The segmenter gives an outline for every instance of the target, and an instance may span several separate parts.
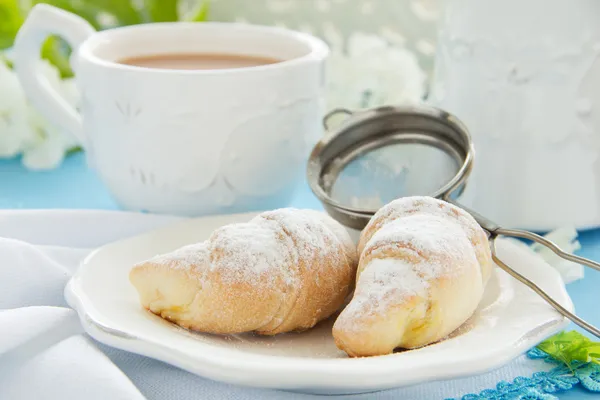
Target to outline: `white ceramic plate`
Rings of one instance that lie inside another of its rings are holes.
[[[496,267],[482,301],[474,316],[447,340],[416,350],[369,358],[350,359],[335,347],[331,334],[332,320],[325,321],[307,332],[286,334],[273,337],[259,337],[251,334],[220,336],[188,332],[146,311],[139,304],[136,291],[127,278],[132,264],[190,243],[205,240],[214,229],[228,223],[249,221],[255,214],[239,214],[189,220],[139,236],[110,244],[95,251],[85,260],[66,288],[67,301],[79,314],[85,329],[92,337],[108,345],[161,360],[210,379],[241,385],[328,394],[355,393],[381,390],[435,380],[447,379],[476,374],[501,366],[547,337],[562,329],[568,322],[527,288]],[[533,279],[566,307],[572,310],[572,303],[557,272],[524,248],[509,241],[498,241],[499,252],[507,262],[520,272]]]

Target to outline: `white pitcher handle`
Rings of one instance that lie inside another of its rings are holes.
[[[53,89],[48,81],[39,70],[41,47],[49,35],[58,35],[67,41],[75,53],[80,44],[95,32],[94,28],[84,19],[55,7],[44,4],[37,4],[32,9],[17,35],[14,48],[15,54],[15,70],[26,95],[31,103],[38,109],[41,114],[51,122],[64,129],[76,137],[81,144],[85,143],[80,114],[58,93]]]

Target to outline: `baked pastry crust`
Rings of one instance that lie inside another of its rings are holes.
[[[355,294],[348,306],[344,309],[334,324],[333,333],[336,345],[351,356],[372,356],[392,353],[395,348],[417,348],[441,340],[461,325],[472,315],[480,301],[493,264],[487,236],[483,230],[467,212],[446,202],[428,197],[408,197],[393,201],[376,213],[361,235],[358,248],[360,256]]]
[[[220,334],[240,333],[253,331],[265,335],[308,329],[337,311],[353,288],[358,260],[355,248],[346,229],[328,216],[317,211],[286,208],[262,213],[247,223],[233,224],[219,228],[204,242],[184,247],[172,253],[161,255],[133,267],[130,273],[130,280],[138,292],[141,304],[152,312],[183,327],[199,331]]]

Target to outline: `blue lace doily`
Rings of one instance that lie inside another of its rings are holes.
[[[532,377],[517,377],[511,382],[501,381],[497,384],[495,389],[487,389],[478,394],[466,394],[460,400],[558,400],[552,393],[569,390],[579,385],[592,392],[600,392],[600,365],[592,363],[573,362],[570,367],[564,364],[535,347],[526,354],[530,359],[542,359],[549,363],[558,365],[548,372],[535,372]],[[449,400],[457,400],[459,399],[445,399]]]

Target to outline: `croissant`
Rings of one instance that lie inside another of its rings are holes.
[[[198,331],[220,334],[251,332],[268,335],[310,328],[339,309],[348,295],[353,290],[358,260],[355,247],[346,229],[325,214],[315,211],[288,208],[262,213],[249,222],[227,225],[218,229],[204,242],[187,246],[169,254],[161,255],[133,267],[130,273],[130,280],[138,292],[141,304],[150,311],[183,327]]]
[[[409,197],[396,200],[386,205],[375,214],[361,234],[358,247],[360,255],[355,293],[353,298],[337,319],[333,328],[333,335],[337,346],[352,356],[368,356],[390,354],[396,348],[417,348],[441,340],[460,326],[473,314],[481,298],[493,265],[487,235],[467,212],[446,202],[428,197]]]

